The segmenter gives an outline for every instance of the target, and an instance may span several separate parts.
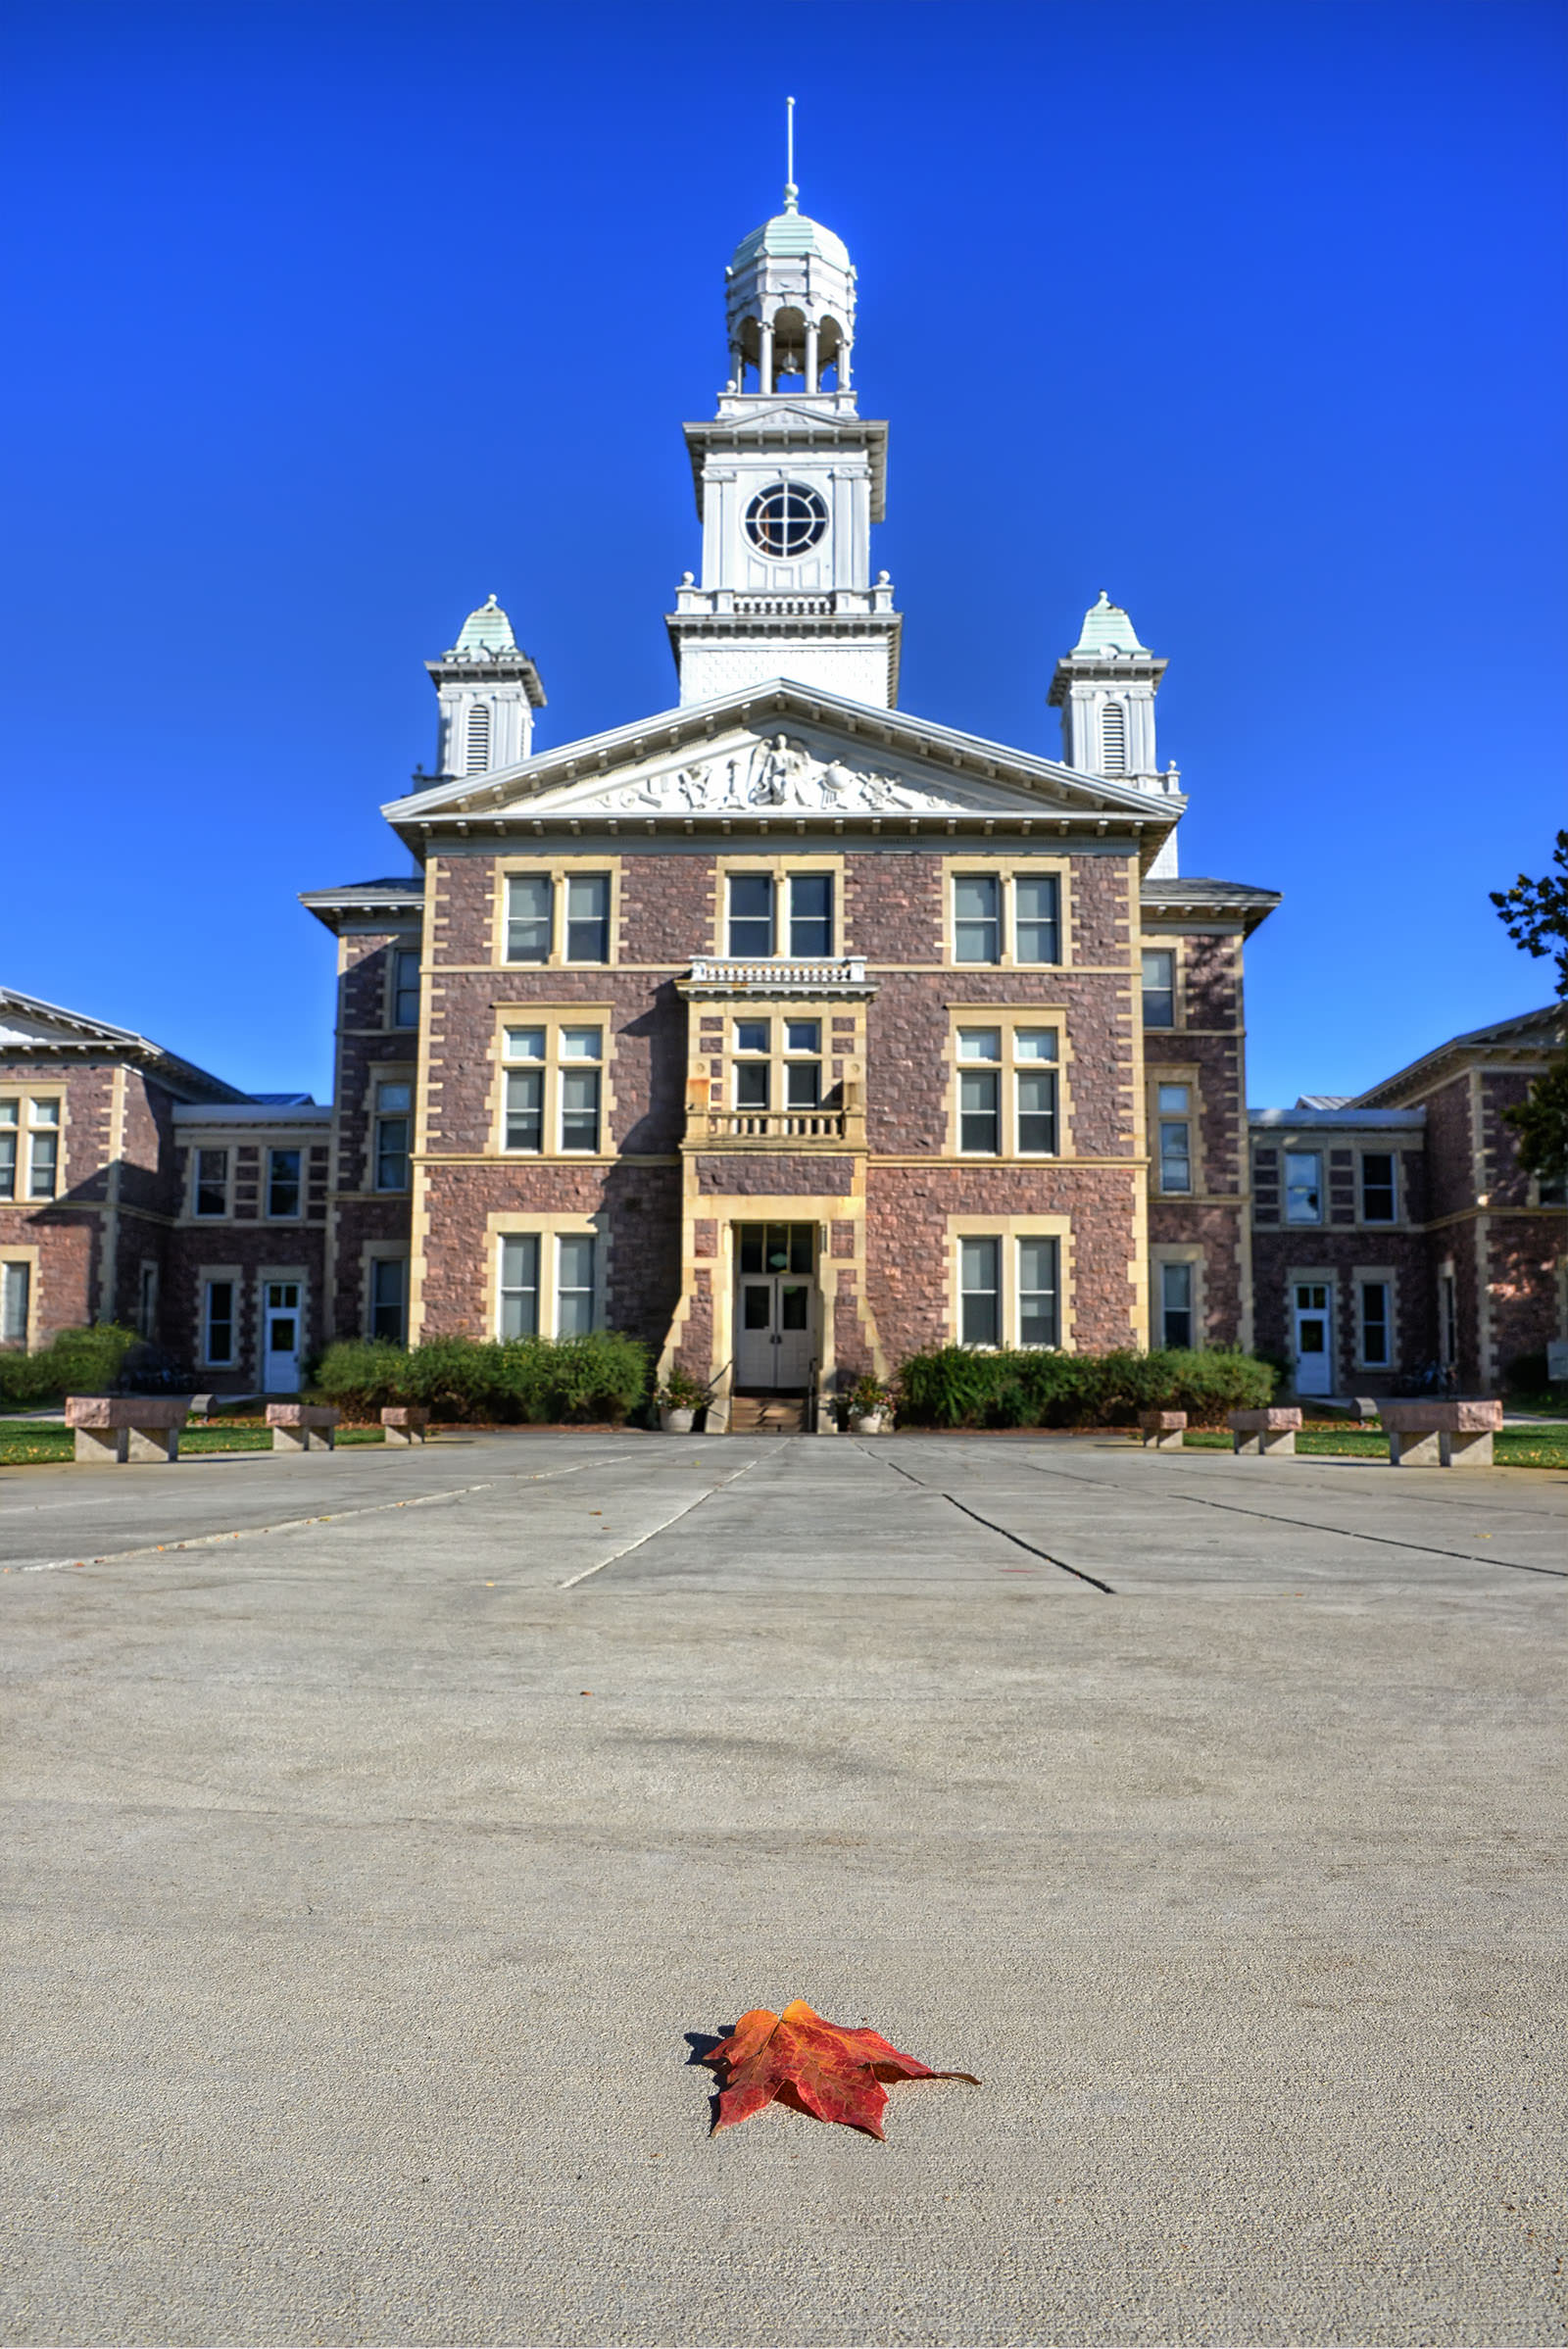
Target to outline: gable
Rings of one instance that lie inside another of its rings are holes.
[[[757,692],[677,710],[478,777],[451,780],[385,807],[387,819],[415,834],[463,817],[494,822],[551,817],[693,821],[701,817],[843,825],[844,819],[1033,819],[1043,815],[1124,815],[1162,838],[1186,806],[1175,794],[1152,795],[947,728],[778,681]]]

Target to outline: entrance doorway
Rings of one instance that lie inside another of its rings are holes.
[[[739,1225],[737,1232],[735,1341],[733,1386],[739,1394],[807,1392],[815,1351],[814,1289],[816,1231],[814,1224]]]
[[[1329,1288],[1326,1284],[1297,1283],[1293,1291],[1295,1379],[1297,1394],[1306,1395],[1332,1394],[1334,1383]]]
[[[262,1386],[265,1394],[297,1393],[300,1386],[301,1323],[301,1282],[288,1280],[275,1280],[263,1283]]]

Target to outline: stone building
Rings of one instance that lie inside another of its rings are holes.
[[[414,870],[303,897],[338,943],[334,1104],[245,1098],[138,1038],[13,998],[0,1071],[0,1264],[11,1343],[108,1313],[133,1320],[207,1385],[288,1390],[327,1338],[631,1331],[711,1389],[710,1427],[741,1422],[764,1396],[794,1396],[808,1426],[852,1380],[930,1345],[1107,1346],[1256,1343],[1361,1379],[1384,1327],[1390,1376],[1435,1349],[1444,1313],[1480,1379],[1564,1307],[1551,1209],[1507,1175],[1491,1041],[1464,1039],[1358,1103],[1247,1113],[1243,951],[1278,899],[1269,889],[1179,873],[1180,777],[1156,759],[1155,702],[1165,665],[1102,593],[1050,683],[1062,725],[1059,759],[995,743],[898,708],[901,612],[870,544],[886,498],[888,425],[861,416],[854,376],[857,277],[841,240],[800,213],[791,188],[783,211],[739,246],[726,275],[731,376],[711,419],[685,425],[702,545],[665,619],[677,676],[671,707],[591,737],[534,749],[543,684],[493,595],[430,670],[440,709],[436,770],[383,810]],[[1493,1170],[1466,1204],[1431,1187],[1460,1126]],[[1523,1084],[1550,1021],[1527,1022],[1506,1081]],[[1317,1162],[1318,1233],[1303,1234],[1306,1161]]]

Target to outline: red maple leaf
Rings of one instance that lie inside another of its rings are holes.
[[[895,2048],[876,2031],[836,2026],[819,2017],[805,2001],[795,2000],[779,2014],[764,2009],[747,2012],[726,2038],[700,2061],[726,2070],[712,2130],[733,2127],[776,2099],[820,2120],[855,2127],[882,2140],[881,2117],[887,2100],[882,2082],[917,2079],[957,2079],[981,2084],[968,2073],[937,2071]]]

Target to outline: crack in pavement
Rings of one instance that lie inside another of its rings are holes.
[[[879,1463],[909,1481],[920,1490],[932,1493],[976,1522],[997,1533],[1016,1546],[1108,1595],[1116,1595],[1113,1587],[1093,1575],[1039,1547],[988,1518],[945,1490],[932,1486],[892,1460],[879,1458]]]

